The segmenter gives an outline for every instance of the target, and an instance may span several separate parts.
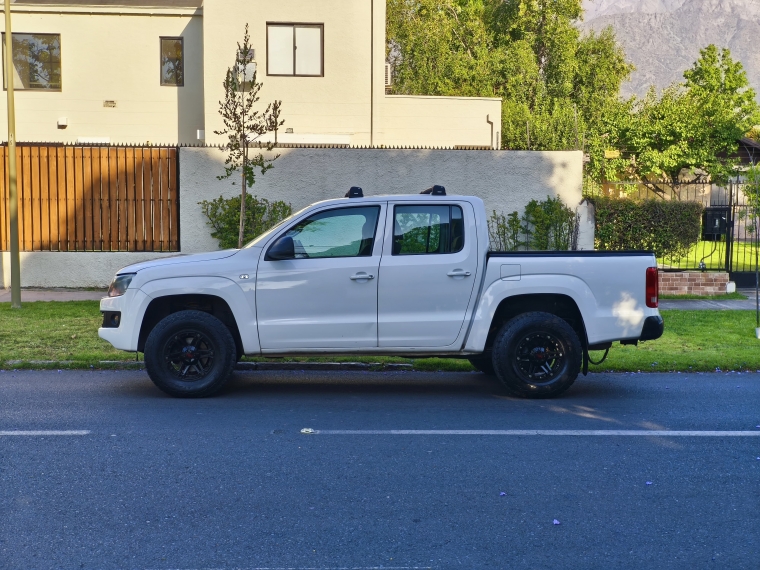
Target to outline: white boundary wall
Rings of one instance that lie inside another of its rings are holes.
[[[542,200],[548,196],[559,197],[571,208],[578,207],[582,199],[582,155],[580,151],[533,152],[521,151],[497,151],[281,148],[273,169],[258,177],[252,193],[262,198],[287,201],[297,210],[314,202],[343,196],[350,186],[361,186],[367,195],[416,193],[434,184],[445,185],[448,194],[467,194],[482,197],[490,216],[492,210],[505,213],[522,210],[530,199]],[[187,254],[219,249],[198,203],[202,200],[237,195],[240,185],[216,177],[223,172],[224,153],[216,148],[181,148],[180,153],[180,253]],[[139,261],[175,255],[139,252],[27,252],[21,254],[22,287],[106,287],[119,268]],[[585,204],[579,209],[582,219],[579,249],[593,249],[593,223],[589,223]],[[10,284],[9,254],[4,252],[0,269],[0,282],[7,288]]]

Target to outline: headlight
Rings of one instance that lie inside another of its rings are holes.
[[[131,273],[132,274],[124,274],[115,276],[108,290],[108,297],[116,297],[121,296],[125,293],[135,274]]]

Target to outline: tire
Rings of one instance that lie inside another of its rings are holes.
[[[210,396],[220,390],[230,377],[236,362],[236,345],[228,328],[214,316],[200,311],[188,310],[171,314],[159,322],[150,333],[146,341],[144,356],[145,364],[149,377],[160,390],[174,397],[194,398]]]
[[[518,316],[506,323],[496,336],[493,347],[493,363],[497,377],[508,391],[515,396],[530,398],[548,398],[556,396],[568,389],[578,376],[582,358],[582,347],[577,335],[566,321],[550,313],[538,312],[530,312]]]
[[[495,372],[490,352],[481,356],[473,357],[468,359],[472,366],[484,374],[490,376],[494,376]]]

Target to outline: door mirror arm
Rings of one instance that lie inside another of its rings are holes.
[[[273,261],[295,259],[295,252],[294,243],[292,237],[284,236],[275,241],[273,245],[269,249],[265,257],[265,261]]]

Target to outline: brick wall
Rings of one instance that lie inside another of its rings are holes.
[[[726,293],[729,278],[728,273],[710,272],[667,272],[659,271],[659,290],[660,294],[678,295],[688,294],[699,295],[717,295]]]

